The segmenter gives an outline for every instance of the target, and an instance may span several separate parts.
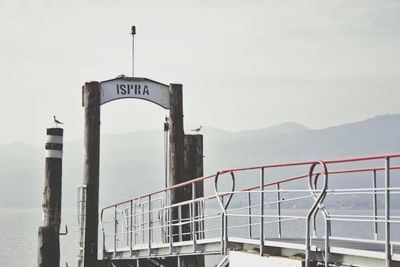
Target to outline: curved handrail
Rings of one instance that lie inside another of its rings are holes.
[[[309,259],[311,239],[310,234],[310,225],[311,217],[317,212],[318,208],[323,201],[326,196],[326,191],[328,187],[328,172],[326,164],[322,161],[317,162],[319,163],[315,163],[310,167],[308,179],[308,184],[310,192],[315,192],[312,193],[315,200],[307,215],[306,220],[306,246],[305,261],[306,267],[309,266]],[[317,165],[321,165],[323,169],[322,171],[323,177],[323,182],[321,191],[318,197],[315,191],[317,188],[317,184],[316,182],[313,184],[312,180],[314,176],[316,180],[318,176],[314,175],[314,170]],[[325,257],[326,263],[326,267],[327,267],[327,260],[328,262],[327,256]],[[315,189],[314,187],[315,184]]]
[[[232,181],[231,193],[225,194],[222,195],[222,196],[229,195],[228,199],[224,205],[223,200],[224,199],[221,199],[221,194],[219,194],[218,189],[218,180],[220,173],[217,173],[215,177],[214,186],[214,191],[216,196],[218,200],[218,202],[224,214],[233,196],[233,192],[235,191],[235,177],[233,172],[230,172],[231,177]]]
[[[313,235],[316,236],[316,217],[318,213],[318,210],[321,210],[324,218],[327,223],[330,224],[330,221],[328,221],[329,215],[329,213],[327,209],[323,203],[320,203],[316,211],[313,216]],[[314,190],[310,190],[310,193],[314,200],[315,202],[317,199],[316,189],[317,187],[318,177],[319,177],[321,173],[319,173],[315,175],[314,184]],[[329,228],[328,233],[330,237],[331,232]]]

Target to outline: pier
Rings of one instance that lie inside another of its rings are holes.
[[[400,239],[392,235],[394,229],[399,229],[400,214],[392,214],[391,207],[399,198],[400,188],[391,186],[399,177],[400,165],[391,163],[400,163],[400,154],[390,154],[365,157],[265,165],[222,170],[212,175],[201,177],[155,192],[149,193],[102,208],[100,218],[102,235],[102,260],[115,264],[128,262],[133,266],[142,266],[140,262],[157,262],[161,265],[170,258],[182,258],[195,255],[223,255],[220,266],[228,266],[231,252],[244,252],[242,256],[246,254],[271,259],[289,259],[300,265],[284,265],[292,266],[400,266]],[[199,182],[204,183],[205,195],[177,203],[171,204],[169,200],[172,190],[195,187]],[[364,198],[371,203],[362,209],[358,206],[338,208],[337,203],[345,203],[348,197]],[[364,228],[362,238],[355,233],[339,230],[348,226]],[[180,211],[186,208],[191,211],[188,216],[171,217],[171,209]],[[361,179],[363,187],[352,187],[350,183],[335,183],[339,180],[348,181],[352,179]],[[278,174],[290,169],[291,177],[282,177]],[[238,188],[235,184],[245,180],[248,187]],[[231,188],[227,190],[219,189],[220,185]],[[172,228],[179,228],[178,234],[174,232]]]
[[[243,265],[250,261],[253,266],[349,266],[384,267],[400,266],[400,215],[399,211],[400,193],[400,154],[389,154],[328,160],[316,159],[308,161],[279,163],[224,169],[203,177],[203,135],[192,135],[184,133],[183,85],[174,83],[166,84],[142,77],[127,77],[122,75],[109,80],[87,82],[82,88],[82,103],[85,115],[84,170],[83,185],[79,191],[80,245],[79,266],[89,267],[106,266],[156,266],[205,267],[206,256],[219,255],[218,267]],[[164,187],[155,192],[149,192],[100,209],[99,205],[100,169],[99,165],[101,106],[110,102],[127,98],[140,99],[156,104],[169,112],[164,124],[165,150],[165,168]]]

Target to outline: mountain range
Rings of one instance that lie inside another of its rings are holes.
[[[400,113],[391,115],[380,115],[366,120],[323,129],[310,129],[297,123],[291,122],[256,130],[250,130],[238,132],[230,132],[205,126],[202,131],[204,138],[204,158],[205,174],[210,174],[224,168],[273,163],[318,159],[325,159],[386,153],[400,152]],[[101,134],[100,193],[101,205],[140,195],[146,192],[161,189],[164,183],[164,141],[163,132],[159,130],[151,130],[118,135]],[[21,143],[14,143],[0,146],[0,208],[41,208],[44,177],[44,147],[35,146]],[[76,188],[82,184],[83,162],[83,140],[64,143],[63,178],[63,207],[76,207]]]

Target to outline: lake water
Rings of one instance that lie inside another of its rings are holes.
[[[38,240],[38,229],[42,224],[42,212],[39,210],[0,210],[0,266],[11,266],[16,267],[37,266]],[[60,236],[61,256],[60,266],[65,266],[65,262],[69,262],[69,266],[77,266],[78,244],[78,228],[75,211],[63,211],[62,225],[67,224],[69,232],[67,236]],[[64,231],[64,225],[61,230]]]
[[[37,266],[37,259],[38,229],[42,222],[42,212],[39,210],[0,210],[0,266],[11,266],[16,267]],[[62,232],[66,223],[69,230],[68,236],[60,236],[61,254],[61,259],[60,266],[65,266],[65,262],[69,262],[69,266],[77,266],[78,252],[78,227],[75,210],[63,210]],[[337,234],[341,233],[355,237],[362,238],[371,233],[371,224],[366,225],[366,228],[356,224],[346,224],[346,225],[335,227]],[[396,241],[400,241],[400,228],[399,224],[393,224],[393,237]],[[400,213],[397,209],[392,215],[400,215]],[[301,227],[303,231],[305,227]],[[213,259],[211,262],[215,262]]]

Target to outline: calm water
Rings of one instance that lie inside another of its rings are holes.
[[[37,233],[39,227],[42,223],[41,218],[42,214],[40,210],[0,210],[0,266],[11,266],[16,267],[37,266],[37,249],[38,237]],[[78,227],[76,217],[76,210],[68,211],[63,210],[62,230],[67,223],[69,231],[68,236],[60,236],[61,248],[61,259],[60,266],[65,266],[65,262],[69,262],[69,266],[77,266],[78,244]],[[350,236],[361,238],[366,237],[371,233],[371,223],[360,228],[360,225],[350,223],[345,225],[337,225],[334,229],[337,234],[344,234]],[[400,241],[400,225],[392,224],[393,236],[396,241]],[[304,230],[304,227],[300,226],[301,229],[294,231],[298,234]],[[400,213],[397,209],[392,215],[400,215]],[[290,225],[292,232],[296,227],[296,225]],[[365,214],[365,211],[358,211]],[[257,228],[253,230],[257,233]],[[292,234],[287,232],[287,236]],[[242,230],[246,233],[248,231]]]
[[[37,266],[38,227],[42,225],[42,212],[39,210],[0,210],[0,266],[12,266],[16,267]],[[69,262],[69,266],[77,266],[78,244],[78,237],[76,215],[76,211],[63,211],[62,225],[67,224],[69,232],[67,236],[60,236],[61,254],[61,259],[60,266],[65,266],[65,262]]]

